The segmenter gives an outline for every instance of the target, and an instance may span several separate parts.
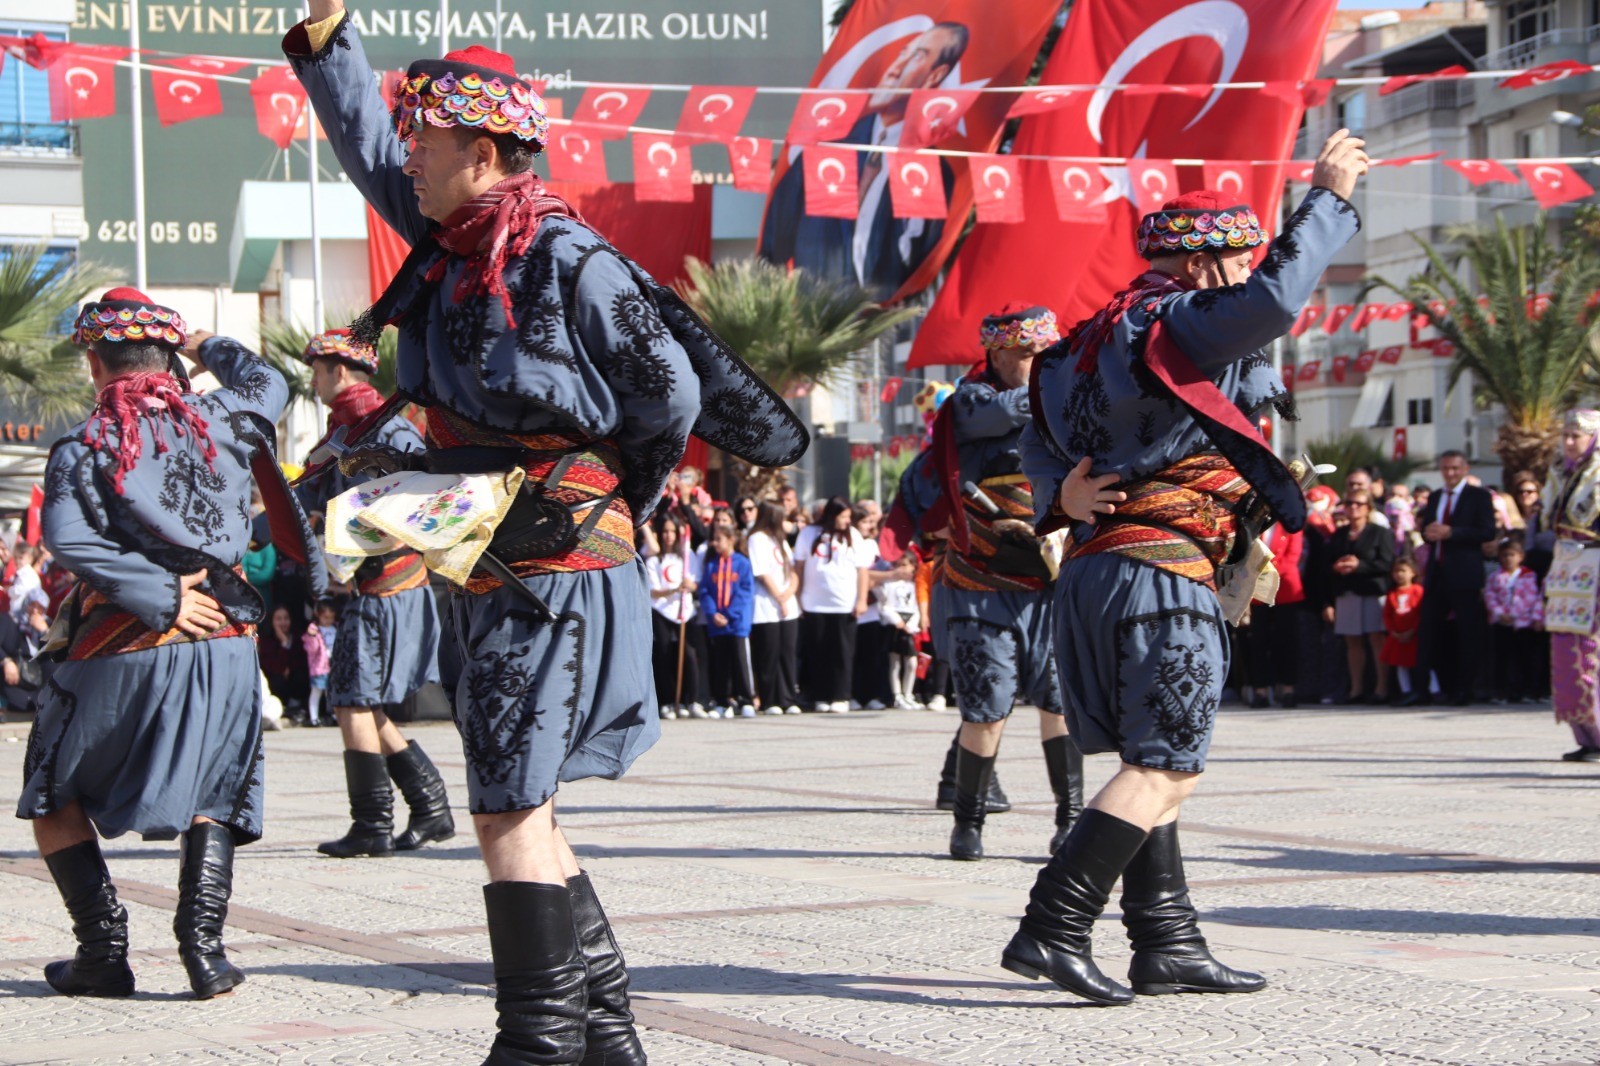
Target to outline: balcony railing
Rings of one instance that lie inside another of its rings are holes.
[[[1469,80],[1446,80],[1411,85],[1377,101],[1376,120],[1380,125],[1424,113],[1438,115],[1439,120],[1432,125],[1456,125],[1455,116],[1438,114],[1472,106],[1475,99],[1475,83]]]
[[[59,123],[0,123],[0,152],[11,154],[21,154],[54,157],[75,157],[80,155],[79,128],[74,125]]]
[[[1586,44],[1600,35],[1600,26],[1593,26],[1582,29],[1557,29],[1544,32],[1488,54],[1480,62],[1480,69],[1493,70],[1526,68],[1535,64],[1541,51],[1555,46],[1567,44],[1578,45]]]

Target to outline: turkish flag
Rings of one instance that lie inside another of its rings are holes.
[[[1281,370],[1282,382],[1285,389],[1293,393],[1296,379],[1296,369],[1294,365],[1285,363]]]
[[[1408,450],[1407,427],[1401,426],[1394,429],[1393,448],[1392,454],[1395,461],[1406,459]]]
[[[1474,186],[1497,182],[1515,184],[1520,181],[1516,174],[1502,164],[1494,160],[1480,159],[1469,159],[1465,160],[1444,160],[1443,165],[1462,175]]]
[[[1355,368],[1358,372],[1367,373],[1371,371],[1376,360],[1378,352],[1374,349],[1360,351],[1355,361]]]
[[[853,225],[807,216],[808,187],[815,185],[809,145],[821,142],[897,148],[917,145],[919,136],[938,136],[941,149],[978,154],[995,153],[1014,93],[975,91],[990,86],[1021,87],[1061,8],[1057,0],[855,0],[799,100],[786,151],[780,154],[757,248],[768,262],[789,263],[824,277],[864,284],[882,302],[896,303],[924,289],[938,277],[963,234],[974,205],[973,172],[957,158],[941,159],[948,214],[942,219],[895,219],[888,181],[893,152],[862,157],[854,172],[860,191]],[[976,322],[962,337],[959,350],[971,348]]]
[[[161,60],[159,66],[150,67],[151,86],[159,122],[164,127],[199,118],[214,116],[223,113],[223,102],[217,77],[231,74],[245,66],[243,61],[215,59],[207,57],[190,56]]]
[[[1333,357],[1330,374],[1332,382],[1336,384],[1343,384],[1346,380],[1350,359],[1348,355],[1338,355]]]
[[[369,303],[376,302],[398,271],[410,251],[410,245],[380,217],[371,205],[367,204],[365,209],[367,229],[367,260],[369,279]]]
[[[1431,350],[1434,357],[1441,358],[1450,358],[1454,356],[1456,350],[1454,344],[1447,339],[1441,338],[1431,342]]]
[[[1165,203],[1177,195],[1178,179],[1175,166],[1168,160],[1130,160],[1127,169],[1133,199],[1143,212],[1147,213],[1159,210]]]
[[[976,205],[977,218],[980,223],[1010,224],[1024,221],[1021,162],[1006,155],[977,155],[969,158],[969,175]]]
[[[1386,96],[1412,85],[1431,80],[1456,78],[1468,73],[1467,69],[1458,63],[1429,74],[1402,75],[1389,78],[1379,87],[1378,96]]]
[[[592,86],[585,91],[572,117],[574,123],[591,124],[598,127],[593,136],[600,140],[621,137],[637,119],[648,101],[651,90],[640,88],[610,88],[602,86]]]
[[[880,393],[880,404],[891,404],[898,394],[903,384],[903,379],[897,375],[887,379]]]
[[[1083,90],[1072,90],[1057,88],[1040,89],[1022,92],[1007,113],[1007,118],[1011,119],[1049,112],[1066,106],[1071,99],[1074,91],[1083,92]]]
[[[1309,184],[1315,169],[1315,161],[1292,161],[1286,166],[1285,179],[1305,184]]]
[[[639,202],[691,202],[694,198],[690,146],[677,144],[672,135],[635,133],[632,138],[635,196]]]
[[[125,48],[109,49],[110,54],[103,53],[95,46],[74,45],[64,51],[46,68],[49,88],[51,121],[63,122],[94,118],[110,117],[116,113],[116,61],[129,53]]]
[[[1390,365],[1398,364],[1402,356],[1402,346],[1391,346],[1383,349],[1379,352],[1378,361]]]
[[[1564,164],[1550,162],[1546,163],[1519,163],[1518,168],[1541,208],[1548,209],[1575,200],[1593,195],[1594,189],[1570,167]]]
[[[545,151],[549,164],[550,176],[553,180],[603,186],[608,181],[604,153],[604,138],[611,135],[609,131],[591,125],[581,128],[569,125],[552,125]]]
[[[281,149],[293,142],[307,102],[306,93],[288,66],[270,68],[251,83],[250,91],[256,114],[258,131]]]
[[[30,500],[25,517],[23,538],[26,543],[37,545],[40,541],[42,525],[41,519],[44,500],[44,493],[41,485],[35,484],[30,488]]]
[[[1335,0],[1240,0],[1214,8],[1188,0],[1076,0],[1040,81],[1046,85],[1208,85],[1220,82],[1306,82],[1316,75]],[[1104,198],[1107,221],[1098,227],[1071,226],[1050,216],[1057,190],[1030,181],[1025,187],[1027,226],[977,226],[969,234],[912,346],[912,367],[945,362],[949,353],[969,345],[982,317],[1025,290],[1067,324],[1081,321],[1099,308],[1143,269],[1133,238],[1144,209],[1135,201],[1133,164],[1100,168],[1111,186]],[[1159,184],[1150,161],[1194,158],[1283,160],[1289,158],[1305,107],[1301,96],[1230,90],[1195,98],[1183,94],[1128,95],[1103,89],[1073,93],[1062,107],[1024,119],[1012,150],[1018,155],[1143,160],[1145,182]],[[1254,170],[1252,206],[1262,219],[1277,219],[1284,164],[1271,162]],[[1201,187],[1201,167],[1184,167],[1168,197]]]
[[[1358,333],[1364,330],[1373,322],[1378,320],[1382,315],[1385,309],[1384,305],[1372,303],[1366,303],[1358,310],[1350,322],[1350,331]]]
[[[867,96],[863,94],[823,91],[802,93],[787,135],[788,146],[797,147],[838,139],[847,135],[859,119],[867,103]]]
[[[894,216],[899,218],[943,219],[948,211],[940,157],[929,154],[901,152],[887,156],[884,164],[889,174],[889,186]]]
[[[1435,159],[1443,155],[1442,150],[1429,153],[1382,159],[1370,163],[1374,167],[1401,167]]]
[[[1065,160],[1047,160],[1058,217],[1065,222],[1103,222],[1108,214],[1104,201],[1110,188],[1101,169],[1091,164],[1080,164]]]
[[[1301,98],[1306,108],[1314,108],[1322,106],[1327,102],[1336,84],[1335,79],[1315,79],[1303,83],[1300,87]]]
[[[975,90],[937,90],[917,90],[909,95],[904,127],[901,133],[900,146],[907,149],[915,149],[935,145],[958,133],[964,116],[983,94]]]
[[[1234,204],[1254,204],[1253,166],[1250,162],[1238,161],[1213,160],[1206,163],[1203,168],[1203,178],[1205,187],[1219,192]]]
[[[1290,336],[1299,337],[1319,321],[1327,309],[1326,305],[1308,305],[1302,309],[1296,321],[1290,330]]]
[[[857,154],[854,150],[811,146],[803,152],[805,207],[806,215],[818,217],[855,219],[859,211]]]
[[[1499,87],[1503,89],[1524,89],[1590,73],[1593,69],[1590,64],[1568,59],[1549,62],[1514,75],[1501,82]]]
[[[1311,360],[1301,365],[1298,371],[1298,379],[1302,382],[1314,382],[1320,373],[1321,365],[1321,360]]]
[[[1402,301],[1385,307],[1383,313],[1383,318],[1387,321],[1400,321],[1407,317],[1414,309],[1413,305],[1409,302]]]
[[[678,121],[677,132],[693,137],[722,141],[737,137],[756,95],[755,87],[715,86],[695,86],[688,94]]]
[[[734,187],[742,191],[758,192],[764,194],[770,191],[773,169],[773,142],[768,138],[736,137],[727,142]]]
[[[1331,335],[1339,329],[1355,310],[1354,305],[1348,304],[1340,304],[1330,308],[1327,316],[1322,323],[1323,332]]]

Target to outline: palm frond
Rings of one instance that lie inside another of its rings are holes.
[[[306,325],[280,321],[263,322],[260,330],[262,358],[281,373],[290,386],[290,402],[313,399],[309,369],[300,357],[316,332]],[[397,348],[397,332],[390,327],[380,336],[378,344],[379,369],[371,378],[372,385],[385,395],[391,395],[395,387],[395,359]],[[356,316],[356,311],[345,315],[329,314],[329,321],[352,321]]]

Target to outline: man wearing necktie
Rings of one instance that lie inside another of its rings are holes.
[[[1478,689],[1478,664],[1483,663],[1487,642],[1487,622],[1482,597],[1485,575],[1482,545],[1495,537],[1496,525],[1492,499],[1486,490],[1466,483],[1468,464],[1463,452],[1452,450],[1440,454],[1439,467],[1443,487],[1433,494],[1418,519],[1429,547],[1429,558],[1423,578],[1424,594],[1421,610],[1417,676],[1426,680],[1429,669],[1438,671],[1441,688],[1459,706],[1469,704]],[[1404,705],[1422,703],[1428,687],[1425,680],[1416,685]]]

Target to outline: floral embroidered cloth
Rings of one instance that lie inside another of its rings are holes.
[[[401,472],[364,483],[332,499],[328,506],[326,544],[329,570],[337,581],[348,581],[364,559],[408,548],[422,553],[426,566],[455,584],[464,586],[519,490],[525,475],[520,467],[504,473],[466,475]]]

